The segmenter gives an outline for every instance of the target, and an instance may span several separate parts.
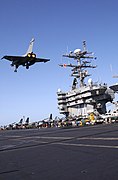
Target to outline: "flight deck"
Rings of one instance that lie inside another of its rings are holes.
[[[118,161],[118,123],[113,124],[109,124],[90,126],[71,128],[59,128],[33,129],[1,131],[0,132],[0,180],[9,180],[14,179],[21,180],[40,180],[66,180],[64,179],[73,180],[82,180],[91,179],[98,180],[102,179],[107,180],[117,180],[118,173],[117,169]]]

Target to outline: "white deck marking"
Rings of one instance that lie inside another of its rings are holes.
[[[71,146],[84,147],[90,147],[103,148],[107,148],[118,149],[118,146],[114,146],[104,145],[97,145],[83,144],[77,144],[69,143],[65,143],[61,142],[63,143],[52,143],[55,144],[63,145],[67,146]]]
[[[45,137],[38,137],[41,139],[53,139],[66,140],[70,140],[75,137],[47,137],[43,136]]]
[[[19,140],[32,139],[53,139],[66,140],[70,140],[75,137],[56,137],[52,136],[54,137],[47,136],[49,137],[45,136],[34,136],[30,137],[32,136],[28,136],[26,137],[20,137],[17,139],[10,139],[13,140]]]
[[[36,143],[40,142],[42,143],[46,143],[48,142],[44,140],[48,139],[46,140],[64,140],[66,141],[74,139],[75,140],[78,142],[80,141],[78,140],[91,140],[92,143],[92,140],[97,140],[97,141],[101,140],[108,141],[117,141],[118,139],[117,137],[79,137],[81,138],[77,137],[79,138],[73,137],[64,137],[52,136],[54,137],[48,136],[28,136],[24,137],[18,136],[11,136],[15,138],[10,140],[14,140],[17,141],[21,140],[19,141],[23,140],[22,144],[23,142],[24,144],[24,139],[27,143],[31,142],[35,142]],[[62,142],[51,142],[51,144],[54,144],[68,146],[84,147],[102,148],[107,148],[118,149],[118,145],[105,145],[97,144],[99,145],[93,144],[83,144],[77,143],[79,144],[74,143]],[[4,145],[6,146],[2,146],[1,148],[5,149],[16,145]],[[44,141],[42,141],[43,139]]]
[[[118,138],[115,138],[111,137],[113,138],[105,137],[84,137],[80,138],[77,138],[77,140],[111,140],[109,141],[114,140],[118,140]]]

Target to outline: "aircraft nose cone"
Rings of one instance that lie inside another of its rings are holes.
[[[5,57],[4,55],[1,59],[1,60],[5,58]]]
[[[4,56],[0,59],[6,59],[7,57],[8,56]]]

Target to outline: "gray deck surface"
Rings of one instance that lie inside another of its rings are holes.
[[[116,124],[111,124],[90,126],[84,127],[64,129],[60,128],[37,129],[21,130],[14,130],[0,131],[0,180],[50,180],[114,180],[118,180],[118,123]]]

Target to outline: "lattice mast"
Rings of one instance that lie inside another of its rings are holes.
[[[88,52],[86,49],[86,41],[83,41],[83,51],[80,50],[82,49],[76,49],[72,52],[71,50],[69,54],[62,55],[64,56],[62,57],[67,57],[72,59],[76,61],[76,64],[71,64],[73,63],[67,64],[61,64],[58,66],[65,67],[71,67],[72,69],[71,68],[72,74],[70,75],[74,77],[72,88],[72,89],[76,88],[76,86],[79,80],[80,87],[85,86],[84,80],[87,76],[91,76],[90,75],[86,69],[89,68],[96,68],[96,66],[92,65],[91,62],[92,59],[96,59],[96,57],[94,57],[92,52]]]

